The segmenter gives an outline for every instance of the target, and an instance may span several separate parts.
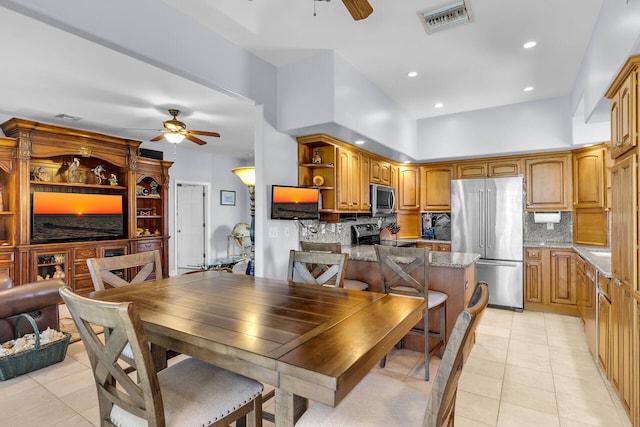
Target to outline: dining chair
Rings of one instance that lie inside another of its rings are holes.
[[[160,254],[158,250],[110,257],[98,258],[91,258],[86,260],[93,284],[96,291],[105,290],[105,284],[115,287],[119,287],[133,285],[157,278],[162,278],[162,270]],[[121,354],[121,359],[130,366],[127,372],[133,371],[136,367],[130,346],[126,345]],[[126,275],[128,270],[136,273],[130,281],[126,280]],[[167,353],[167,358],[174,357],[180,353],[168,350]],[[140,269],[137,271],[128,269]],[[110,333],[105,330],[105,334]]]
[[[80,334],[89,358],[97,390],[101,426],[201,426],[205,425],[220,427],[239,421],[243,426],[248,414],[255,426],[261,426],[261,394],[264,387],[259,382],[192,358],[185,359],[159,372],[156,371],[148,343],[136,305],[132,302],[112,303],[89,299],[76,294],[67,286],[58,291],[66,304]],[[121,351],[126,344],[130,344],[137,367],[137,382],[129,376],[117,362]],[[104,338],[104,343],[89,324],[98,324],[111,331]]]
[[[157,249],[153,251],[118,256],[99,258],[93,258],[87,259],[87,263],[93,284],[96,291],[105,289],[105,283],[113,287],[120,287],[143,282],[149,280],[162,278],[162,267],[160,253]],[[135,273],[130,281],[126,281],[126,270],[134,268],[139,269]]]
[[[424,298],[427,303],[422,319],[408,334],[422,336],[424,340],[425,368],[425,380],[429,381],[429,369],[430,355],[437,351],[442,355],[446,342],[446,302],[448,298],[447,294],[441,292],[429,290],[428,281],[429,249],[425,248],[398,247],[375,245],[382,285],[385,293],[401,295],[407,297]],[[431,310],[438,310],[438,332],[430,332],[428,313]],[[438,339],[437,344],[430,349],[430,336]],[[383,358],[380,362],[380,366],[384,367],[387,358]]]
[[[319,252],[338,253],[342,253],[341,242],[320,242],[300,241],[301,249],[308,252]],[[366,282],[358,280],[345,278],[343,282],[343,286],[345,289],[368,290],[369,284]]]
[[[312,404],[296,423],[296,427],[336,427],[341,426],[362,427],[399,427],[412,426],[435,427],[453,427],[455,412],[455,406],[458,384],[464,365],[464,350],[468,345],[488,303],[489,293],[487,284],[482,282],[477,285],[478,297],[475,304],[459,313],[444,352],[443,357],[434,379],[431,391],[428,396],[405,382],[372,370],[363,379],[335,408],[316,402]]]
[[[340,254],[316,252],[310,252],[290,250],[288,269],[287,280],[292,281],[300,281],[307,284],[342,287],[348,260],[348,254]]]

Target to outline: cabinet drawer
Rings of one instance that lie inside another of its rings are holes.
[[[74,257],[75,255],[75,260],[83,260],[96,257],[96,248],[76,248],[75,250]]]
[[[87,278],[75,278],[73,281],[73,287],[74,291],[79,292],[89,292],[94,291],[94,286],[92,281],[90,277],[85,277]]]
[[[86,275],[90,274],[88,266],[85,262],[79,262],[74,264],[74,275]]]
[[[0,262],[4,262],[8,261],[10,262],[14,261],[14,252],[0,252]]]
[[[540,249],[526,249],[525,257],[528,259],[541,259],[542,250]]]
[[[138,242],[136,245],[136,252],[145,252],[163,248],[162,247],[162,245],[161,241],[153,241],[151,242]]]

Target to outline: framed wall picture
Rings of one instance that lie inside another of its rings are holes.
[[[225,190],[221,190],[220,193],[220,204],[222,205],[231,206],[235,206],[236,202],[236,195],[235,191]]]

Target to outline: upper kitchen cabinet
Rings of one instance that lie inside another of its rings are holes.
[[[444,164],[442,165],[429,165],[420,167],[421,177],[421,205],[423,211],[444,211],[442,212],[450,211],[450,183],[454,175],[454,168],[452,164]]]
[[[525,158],[526,206],[526,210],[533,211],[567,211],[572,209],[572,185],[571,162],[571,153],[537,156]]]
[[[499,177],[509,177],[521,175],[521,161],[518,159],[505,158],[507,159],[487,159],[482,161],[460,162],[456,162],[456,179],[464,179],[485,178],[490,177],[494,178]]]
[[[370,171],[370,175],[369,179],[370,183],[375,184],[391,186],[392,184],[392,179],[391,164],[387,162],[379,160],[380,159],[371,158]]]
[[[611,100],[610,106],[611,124],[611,157],[615,159],[637,146],[639,114],[638,104],[640,97],[640,90],[638,86],[638,69],[640,65],[640,55],[638,56],[630,57],[622,68],[611,86],[605,95]]]
[[[573,183],[574,187],[573,204],[575,209],[588,208],[605,208],[606,191],[605,162],[606,148],[603,144],[597,147],[590,147],[583,149],[577,150],[573,152]]]
[[[368,182],[363,183],[363,175],[362,168],[364,156],[358,152],[349,150],[338,146],[337,151],[336,173],[337,183],[337,205],[339,211],[348,212],[368,212],[370,207],[366,199],[363,204],[363,198],[364,188],[369,186]],[[368,167],[369,161],[367,156],[366,164]]]
[[[409,166],[403,165],[398,167],[398,181],[397,208],[399,211],[404,210],[420,210],[420,170],[418,166]]]

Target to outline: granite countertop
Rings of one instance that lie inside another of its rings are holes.
[[[572,249],[582,257],[585,261],[594,266],[599,273],[607,278],[611,278],[611,248],[599,246],[579,245],[568,242],[552,243],[546,242],[524,241],[524,247],[533,248],[547,248]]]
[[[436,267],[461,268],[466,268],[474,264],[480,258],[480,254],[471,253],[445,252],[431,251],[429,257],[429,265]],[[352,245],[352,246],[342,246],[342,252],[349,254],[349,258],[353,260],[364,261],[368,261],[377,262],[374,245]]]

